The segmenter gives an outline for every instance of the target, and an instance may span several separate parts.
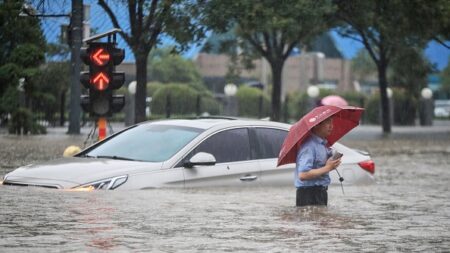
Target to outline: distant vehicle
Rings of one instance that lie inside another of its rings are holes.
[[[450,100],[435,100],[434,103],[435,104],[434,115],[436,117],[442,117],[447,118],[445,117],[450,117]]]
[[[4,177],[3,185],[28,186],[35,186],[59,189],[82,190],[91,190],[106,189],[115,190],[144,189],[164,187],[271,186],[293,185],[295,163],[276,167],[278,155],[282,144],[290,128],[288,124],[260,120],[202,119],[190,120],[167,120],[143,123],[132,126],[105,139],[85,149],[74,157],[57,159],[49,162],[21,167],[11,172]],[[369,155],[337,143],[332,147],[344,154],[341,166],[339,168],[341,174],[345,179],[344,184],[373,182],[374,164]],[[336,172],[330,172],[333,184],[339,182]]]
[[[450,115],[450,110],[445,109],[447,108],[441,107],[436,107],[434,110],[434,115],[437,117],[449,117]]]

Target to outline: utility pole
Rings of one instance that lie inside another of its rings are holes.
[[[80,99],[81,92],[80,77],[81,64],[80,53],[80,49],[82,45],[83,22],[83,0],[72,0],[72,12],[70,24],[71,52],[71,93],[70,100],[69,123],[68,134],[80,134],[80,112],[81,114]]]

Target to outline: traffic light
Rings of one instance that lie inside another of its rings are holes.
[[[123,95],[114,95],[113,91],[120,88],[124,84],[125,78],[124,72],[116,72],[114,67],[123,61],[125,54],[124,50],[115,47],[115,43],[95,42],[89,43],[87,48],[82,48],[80,56],[84,63],[89,66],[89,71],[80,72],[80,81],[89,92],[89,95],[81,95],[81,105],[84,111],[90,113],[90,115],[100,117],[109,116],[121,110],[125,103],[125,99]]]

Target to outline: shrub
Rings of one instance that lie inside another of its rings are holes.
[[[18,108],[17,110],[12,113],[11,119],[9,123],[8,130],[10,134],[19,134],[17,135],[23,134],[25,135],[30,133],[33,134],[46,134],[46,130],[45,127],[35,123],[33,120],[33,116],[31,111],[25,108]]]
[[[270,112],[270,101],[267,95],[264,94],[260,89],[247,86],[240,86],[237,91],[236,96],[238,100],[238,111],[239,116],[250,117],[261,117],[261,118],[269,116]],[[260,113],[260,101],[262,98],[262,107]]]
[[[347,93],[342,93],[341,96],[347,101],[349,105],[353,106],[362,107],[364,108],[365,107],[365,103],[367,99],[365,95],[358,92],[345,92]]]
[[[393,100],[394,120],[394,124],[401,125],[415,125],[416,114],[418,107],[418,103],[417,99],[408,92],[402,89],[393,89]]]
[[[159,82],[151,82],[147,83],[147,96],[149,97],[153,97],[153,96],[157,90],[165,86],[163,85],[165,84],[163,84]]]
[[[220,103],[210,95],[211,96],[203,95],[205,96],[201,96],[201,113],[207,112],[211,115],[218,115],[222,114],[223,110],[223,107],[221,103]]]
[[[191,115],[197,113],[197,100],[200,96],[200,113],[207,112],[210,114],[218,114],[221,112],[221,108],[218,102],[214,99],[210,93],[197,91],[188,85],[184,84],[169,84],[165,85],[162,85],[154,91],[152,102],[151,104],[152,112],[156,114],[165,115],[166,113],[168,103],[168,99],[170,99],[170,111],[171,115]]]
[[[288,105],[289,117],[297,121],[307,113],[309,112],[309,111],[315,104],[313,105],[314,102],[308,97],[307,93],[303,92],[302,93],[298,92],[299,93],[294,93],[290,95],[288,101]]]
[[[393,89],[393,101],[392,105],[394,121],[392,124],[401,125],[414,125],[417,111],[418,107],[418,102],[416,98],[415,98],[405,90],[397,89]],[[381,110],[380,97],[379,93],[377,93],[368,98],[365,114],[365,118],[367,119],[368,123],[375,124],[381,124]]]
[[[367,103],[365,107],[365,118],[367,121],[367,123],[374,124],[380,124],[380,99],[379,94],[374,94],[367,99]]]

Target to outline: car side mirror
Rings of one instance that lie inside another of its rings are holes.
[[[212,154],[203,152],[198,152],[200,153],[195,154],[190,160],[184,163],[184,167],[188,168],[192,168],[195,166],[209,166],[214,165],[216,164],[216,160],[214,156]]]

